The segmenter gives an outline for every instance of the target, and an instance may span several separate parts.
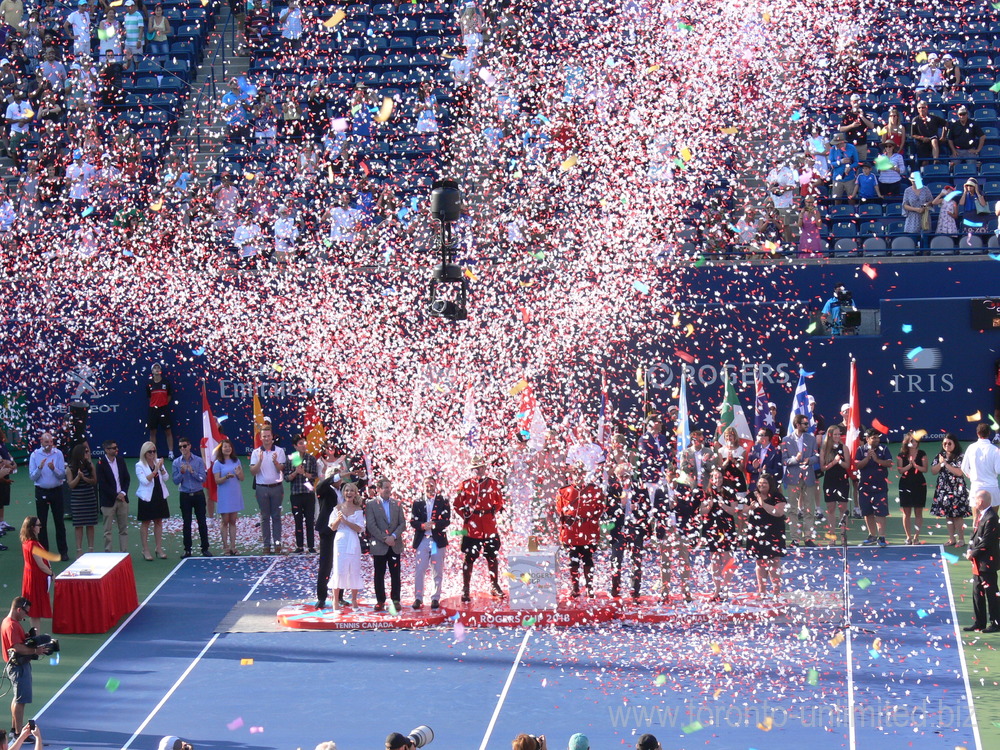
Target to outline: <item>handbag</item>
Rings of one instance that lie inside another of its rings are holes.
[[[368,536],[368,532],[366,530],[359,533],[359,541],[362,555],[369,554],[370,552],[370,544]]]
[[[977,198],[975,203],[976,207],[976,214],[990,214],[991,212],[986,202],[985,201],[981,201]]]
[[[931,216],[930,212],[925,212],[921,214],[920,223],[921,231],[925,232],[930,231],[931,227]]]

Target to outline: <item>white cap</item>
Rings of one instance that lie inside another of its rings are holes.
[[[177,750],[182,742],[180,738],[176,736],[164,736],[159,743],[158,750]]]
[[[849,411],[851,407],[849,403],[844,403],[846,404],[843,404],[840,411],[843,413]]]

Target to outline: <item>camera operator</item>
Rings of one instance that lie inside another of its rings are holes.
[[[388,735],[386,739],[385,746],[386,750],[416,750],[424,747],[433,741],[434,737],[434,732],[427,725],[422,725],[412,730],[408,735],[404,735],[398,732],[393,732]]]
[[[854,311],[853,294],[842,284],[838,284],[835,288],[832,297],[825,302],[821,315],[823,321],[834,334],[843,333],[843,323],[844,313]]]
[[[9,615],[0,623],[0,642],[2,642],[3,658],[6,663],[5,672],[12,684],[14,692],[11,704],[12,726],[15,735],[19,735],[23,727],[24,706],[32,702],[32,682],[30,660],[49,653],[49,646],[32,647],[27,644],[27,636],[21,624],[29,615],[31,603],[26,597],[15,597],[12,603]]]

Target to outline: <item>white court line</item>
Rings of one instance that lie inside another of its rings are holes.
[[[186,560],[179,562],[175,567],[154,589],[143,601],[98,649],[50,699],[40,710],[35,713],[36,718],[42,715],[112,642],[123,630],[141,611],[180,568]]]
[[[209,641],[143,721],[126,743],[122,746],[122,750],[127,750],[178,688],[220,636],[220,633],[214,633]],[[281,558],[275,558],[244,597],[241,601],[247,601]]]
[[[857,745],[856,740],[856,729],[854,703],[853,666],[852,633],[852,628],[850,622],[850,611],[848,607],[848,623],[846,631],[847,683],[848,681],[847,700],[848,719],[849,729],[849,750],[856,750]]]
[[[528,628],[526,632],[514,661],[509,672],[505,683],[481,744],[479,750],[485,750],[489,741],[518,667],[521,661],[533,628]]]
[[[944,558],[942,545],[941,549],[941,561],[948,592],[958,648],[966,690],[971,722],[977,750],[982,750],[982,744],[974,705],[972,691],[964,651],[964,644],[959,627],[959,623],[955,603],[947,562]]]

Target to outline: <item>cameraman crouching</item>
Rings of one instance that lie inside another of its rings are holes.
[[[35,647],[26,644],[27,636],[21,624],[29,615],[31,603],[26,597],[16,597],[12,603],[9,615],[0,623],[0,641],[2,645],[3,658],[6,663],[5,672],[13,685],[14,693],[11,705],[12,729],[15,736],[19,736],[23,728],[24,706],[32,702],[32,681],[30,660],[49,653],[49,646]]]

